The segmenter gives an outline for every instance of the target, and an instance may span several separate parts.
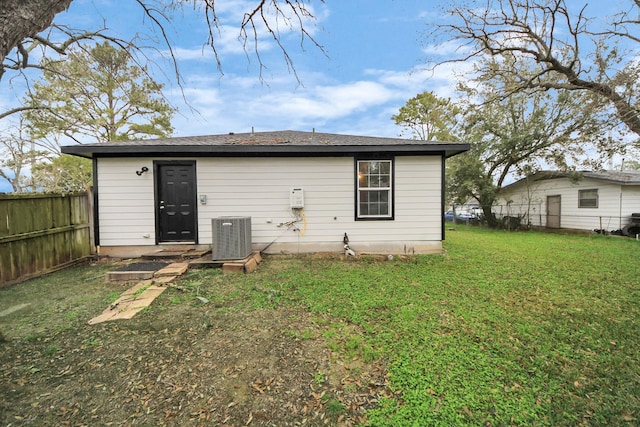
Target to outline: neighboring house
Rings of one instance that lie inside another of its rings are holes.
[[[589,172],[566,172],[544,171],[539,172],[505,187],[501,190],[494,211],[498,217],[521,216],[523,224],[552,228],[559,228],[614,231],[621,230],[631,222],[632,213],[640,213],[640,171],[617,172],[613,171]]]
[[[95,238],[101,254],[119,256],[135,256],[164,247],[186,244],[204,249],[212,246],[214,231],[212,219],[224,217],[250,218],[252,249],[272,253],[341,252],[346,232],[350,247],[358,253],[407,254],[436,253],[441,251],[444,237],[443,204],[445,159],[468,150],[468,144],[430,142],[392,138],[369,137],[292,131],[268,132],[187,137],[68,146],[62,147],[64,153],[92,159],[94,171]]]

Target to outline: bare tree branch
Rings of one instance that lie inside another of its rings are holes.
[[[18,107],[7,110],[1,113],[0,114],[0,120],[12,115],[15,114],[31,110],[37,109],[37,108],[29,106],[25,106],[21,107]]]
[[[305,39],[309,39],[313,45],[326,55],[324,48],[305,28],[305,19],[316,19],[302,0],[286,0],[282,1],[274,0],[260,0],[253,10],[244,14],[240,30],[240,37],[246,50],[248,39],[249,41],[248,30],[251,34],[254,53],[258,59],[260,67],[260,75],[262,78],[262,71],[265,67],[263,62],[259,53],[259,28],[261,23],[267,33],[280,49],[283,55],[288,68],[292,71],[297,81],[301,82],[295,68],[293,61],[287,49],[283,43],[280,32],[279,23],[281,19],[284,25],[289,28],[295,27],[291,22],[292,17],[297,21],[297,26],[301,35],[300,45],[303,46]],[[265,10],[270,5],[274,11],[274,17],[275,23],[271,23],[270,19]],[[284,7],[280,4],[284,2]],[[208,3],[214,0],[208,0]]]
[[[163,39],[167,46],[169,50],[172,61],[173,66],[176,79],[180,85],[181,82],[180,74],[178,65],[172,45],[170,42],[163,24],[160,21],[160,17],[166,21],[170,20],[160,11],[158,9],[149,7],[143,0],[135,0],[141,6],[144,11],[146,16],[152,20],[152,21],[161,32]]]
[[[637,15],[640,10],[640,0],[634,0],[629,11],[619,15],[610,28],[598,31],[591,30],[594,24],[586,15],[586,6],[576,10],[568,7],[566,0],[487,0],[485,7],[453,7],[449,12],[455,22],[437,25],[434,35],[445,35],[458,41],[471,50],[462,57],[437,62],[436,66],[451,62],[464,62],[486,57],[516,57],[516,66],[510,69],[502,69],[498,72],[512,75],[518,85],[503,88],[496,98],[504,98],[521,91],[540,90],[555,90],[588,91],[613,107],[619,120],[630,130],[640,136],[640,111],[638,107],[637,70],[632,70],[623,63],[621,71],[612,65],[621,61],[624,56],[623,52],[618,50],[621,39],[633,41],[635,37],[630,29],[630,25],[638,25]],[[535,64],[537,71],[531,73],[530,63]],[[635,12],[636,19],[629,19],[631,11]]]
[[[64,55],[69,47],[83,41],[99,37],[114,42],[129,43],[116,37],[105,35],[105,29],[97,31],[82,31],[67,29],[52,23],[56,14],[68,8],[73,0],[3,0],[0,4],[0,80],[6,69],[18,70],[31,67],[28,59],[30,50],[37,45],[51,49],[59,55]],[[301,36],[301,47],[307,39],[322,52],[326,54],[325,50],[307,29],[307,23],[315,18],[308,5],[312,0],[259,0],[244,16],[240,24],[239,38],[247,48],[250,39],[253,46],[252,50],[258,59],[261,72],[265,67],[259,49],[260,39],[263,34],[268,35],[278,45],[290,70],[294,72],[296,79],[300,81],[280,30],[280,23],[289,28],[297,30]],[[208,43],[216,60],[218,70],[222,73],[222,63],[219,51],[219,41],[216,34],[220,29],[215,0],[167,0],[154,3],[168,7],[181,7],[186,3],[192,3],[194,8],[203,8],[204,18],[208,27]],[[166,12],[149,0],[135,0],[151,23],[153,28],[160,31],[162,40],[167,47],[172,60],[174,73],[179,85],[181,80],[174,49],[166,31],[167,26],[171,24],[171,18]],[[40,33],[48,28],[60,32],[68,38],[62,42],[54,42],[55,38]],[[17,56],[7,62],[7,57],[13,51]],[[325,0],[314,0],[321,3]]]

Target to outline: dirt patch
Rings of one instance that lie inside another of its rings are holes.
[[[273,309],[239,309],[215,307],[197,301],[173,305],[167,296],[162,303],[130,320],[90,326],[82,324],[75,328],[25,339],[12,338],[0,344],[0,425],[249,425],[253,426],[336,425],[356,425],[366,421],[365,410],[376,405],[381,397],[387,395],[385,368],[381,362],[365,363],[357,358],[346,360],[329,348],[326,338],[328,329],[336,320],[288,307]],[[360,334],[354,325],[342,324],[339,331],[346,334]]]

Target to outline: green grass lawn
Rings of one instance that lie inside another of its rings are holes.
[[[317,345],[327,346],[339,361],[382,361],[388,372],[387,383],[391,390],[367,414],[371,426],[482,425],[603,426],[640,424],[640,242],[631,239],[599,236],[584,237],[536,233],[510,233],[463,226],[446,234],[445,255],[399,257],[387,262],[371,257],[267,256],[256,272],[245,275],[222,275],[219,270],[190,271],[176,284],[183,290],[169,289],[136,321],[149,323],[162,312],[188,313],[197,317],[227,310],[245,313],[255,308],[302,307],[316,314],[323,331]],[[20,322],[7,323],[12,316],[0,317],[0,326],[7,339],[24,339],[27,343],[73,327],[88,343],[94,336],[107,343],[111,329],[117,334],[117,326],[91,327],[85,324],[118,295],[102,281],[108,265],[76,267],[3,290],[0,294],[0,311],[46,291],[47,304],[32,304],[20,311]],[[302,339],[311,339],[316,332],[284,331]],[[211,302],[205,306],[194,297],[205,297]]]
[[[595,237],[577,237],[538,233],[511,233],[466,227],[447,233],[445,256],[422,256],[388,262],[378,261],[334,262],[311,257],[268,262],[259,273],[245,278],[277,290],[282,302],[299,303],[316,312],[329,314],[361,326],[366,334],[353,338],[341,348],[366,359],[383,358],[388,364],[390,384],[395,394],[369,413],[371,426],[419,425],[632,425],[640,422],[640,243],[630,239]]]

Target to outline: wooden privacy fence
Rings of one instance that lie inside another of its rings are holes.
[[[90,255],[92,251],[91,234],[92,211],[89,194],[85,193],[67,195],[44,195],[40,194],[18,195],[0,195],[0,287],[43,273]]]

